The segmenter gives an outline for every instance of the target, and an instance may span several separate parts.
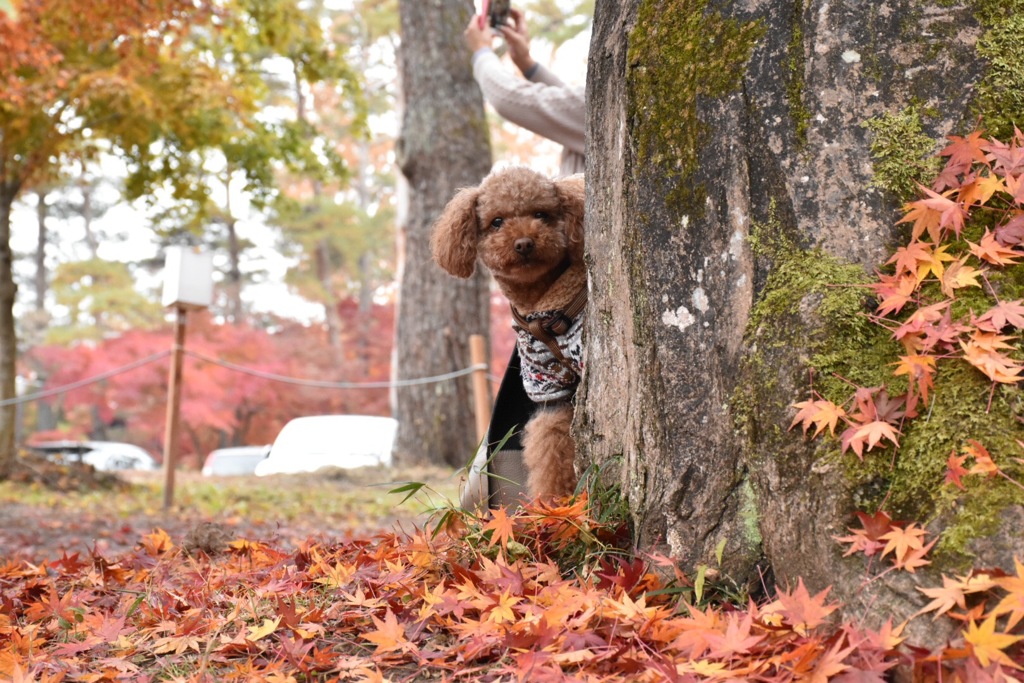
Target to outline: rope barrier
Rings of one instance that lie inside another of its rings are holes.
[[[336,389],[383,389],[398,388],[443,382],[465,376],[477,371],[489,369],[486,364],[476,364],[463,369],[439,375],[414,379],[373,382],[334,382],[294,378],[244,367],[240,365],[214,358],[186,349],[181,349],[185,355],[234,371],[264,379],[301,386]],[[173,349],[156,353],[128,364],[92,377],[49,389],[0,401],[0,407],[21,404],[65,393],[94,384],[118,375],[166,358],[173,353]],[[490,381],[499,382],[501,378],[488,374]]]
[[[335,382],[299,379],[251,369],[230,362],[217,359],[185,349],[185,355],[217,365],[234,371],[265,379],[304,386],[323,388],[348,389],[373,389],[394,388],[436,383],[468,375],[479,370],[486,370],[488,366],[484,364],[475,365],[459,370],[439,375],[415,379],[391,381],[365,382]]]
[[[87,379],[81,380],[59,387],[0,401],[0,407],[19,404],[64,393],[96,383],[125,372],[136,369],[169,356],[172,352],[168,350],[138,360],[129,364]]]

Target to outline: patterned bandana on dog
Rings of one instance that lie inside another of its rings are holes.
[[[517,337],[517,345],[520,357],[523,384],[527,394],[531,400],[538,403],[564,400],[572,397],[583,370],[582,345],[583,315],[578,315],[565,333],[551,335],[560,350],[565,362],[556,357],[548,345],[515,320],[512,325]],[[532,313],[522,317],[528,323],[560,316],[562,311],[545,311]]]

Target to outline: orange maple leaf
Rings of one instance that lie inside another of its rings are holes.
[[[929,389],[933,386],[933,377],[935,373],[936,360],[933,356],[912,354],[908,356],[901,356],[893,375],[897,376],[906,375],[911,382],[911,389],[916,384],[918,392],[923,400],[927,401]]]
[[[901,562],[911,550],[921,550],[924,546],[925,529],[919,528],[915,522],[904,528],[897,526],[881,536],[881,540],[888,541],[882,552],[883,557],[891,552],[895,553],[896,562]]]
[[[933,600],[912,616],[917,616],[935,610],[934,620],[956,606],[966,610],[966,603],[965,596],[974,593],[985,592],[995,585],[992,577],[987,574],[978,574],[952,579],[943,575],[943,586],[930,588],[916,588]]]
[[[507,550],[507,545],[510,540],[513,540],[513,525],[511,520],[503,507],[499,507],[492,510],[492,520],[482,527],[482,531],[493,530],[488,543],[488,547],[492,547],[495,543],[500,541],[503,550]]]
[[[1019,258],[1024,257],[1024,253],[1015,250],[1011,247],[1007,247],[1000,244],[992,233],[987,229],[978,244],[967,241],[972,254],[984,261],[1001,266],[1017,264]]]
[[[991,615],[998,616],[1009,613],[1007,628],[1011,629],[1024,618],[1024,566],[1018,558],[1014,558],[1016,572],[1016,576],[1011,576],[995,578],[994,582],[1008,593],[991,611]]]
[[[376,627],[374,631],[362,634],[359,636],[377,645],[377,653],[400,650],[405,651],[410,649],[414,646],[406,639],[404,627],[399,624],[394,613],[389,608],[383,621],[372,615],[371,619]]]
[[[149,534],[143,535],[140,543],[147,554],[154,557],[173,549],[173,543],[166,531],[160,528],[156,528]]]
[[[966,265],[966,256],[952,262],[940,278],[940,286],[944,295],[950,298],[955,297],[955,290],[966,287],[981,287],[978,278],[982,275],[982,271],[970,266]]]
[[[894,313],[898,313],[912,298],[918,286],[916,275],[908,273],[892,276],[884,275],[879,275],[879,282],[872,285],[872,289],[881,300],[876,310],[879,315],[884,316]],[[911,273],[917,273],[915,268]]]
[[[951,452],[947,462],[947,468],[944,483],[948,484],[952,483],[963,491],[964,487],[961,478],[970,473],[967,469],[963,467],[963,462],[967,459],[968,455],[957,456],[955,450]]]
[[[997,476],[1001,470],[995,463],[987,449],[979,442],[975,440],[968,440],[968,444],[965,448],[965,454],[974,458],[975,463],[970,470],[968,474],[984,474],[991,478]]]
[[[978,330],[971,335],[971,340],[959,342],[964,354],[964,359],[988,376],[991,381],[999,383],[1013,384],[1021,380],[1020,373],[1024,371],[1024,367],[1005,354],[999,353],[999,349],[1007,349],[1014,348],[1004,342],[1012,337],[988,333]]]
[[[793,406],[799,409],[789,429],[791,429],[799,423],[802,423],[804,435],[812,424],[816,425],[816,430],[813,436],[818,436],[826,427],[834,437],[838,420],[846,415],[845,409],[827,400],[821,399],[795,403]]]
[[[970,182],[963,185],[959,191],[959,199],[965,207],[974,204],[986,204],[996,192],[1006,192],[1006,186],[1004,182],[999,176],[990,173],[986,175],[980,175]]]

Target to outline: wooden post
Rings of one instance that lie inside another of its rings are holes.
[[[180,305],[175,307],[176,315],[174,341],[174,345],[169,372],[167,406],[163,458],[164,476],[164,487],[163,510],[168,510],[172,505],[174,490],[175,468],[179,444],[179,419],[180,413],[183,355],[185,341],[187,309]]]
[[[491,401],[487,371],[486,347],[484,337],[480,335],[470,335],[471,362],[472,366],[481,366],[472,373],[475,408],[477,439],[482,442],[486,436],[491,417]]]

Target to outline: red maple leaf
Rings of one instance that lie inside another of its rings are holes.
[[[945,476],[945,484],[951,483],[961,489],[965,488],[960,478],[970,472],[962,466],[968,456],[966,455],[957,456],[954,448],[947,461],[947,468]]]

